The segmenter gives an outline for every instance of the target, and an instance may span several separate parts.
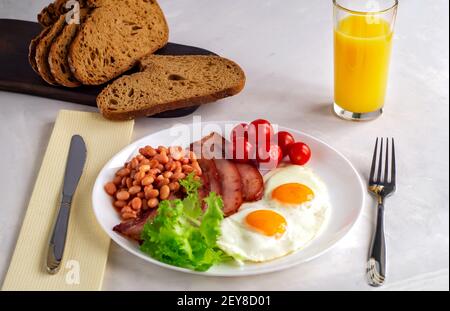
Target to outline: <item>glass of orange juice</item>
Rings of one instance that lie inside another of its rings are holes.
[[[375,119],[383,113],[387,84],[390,58],[394,26],[398,4],[398,0],[333,0],[334,5],[334,111],[340,118],[359,121]]]

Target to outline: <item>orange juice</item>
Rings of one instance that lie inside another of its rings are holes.
[[[355,113],[368,113],[376,111],[382,108],[384,104],[388,76],[389,62],[393,35],[390,24],[385,20],[376,16],[364,15],[352,15],[342,19],[334,29],[335,59],[335,103],[343,109]]]

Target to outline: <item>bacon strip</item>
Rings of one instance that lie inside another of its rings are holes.
[[[140,215],[135,219],[125,221],[115,226],[113,230],[121,234],[139,242],[141,241],[141,235],[143,228],[147,221],[153,219],[156,215],[158,209],[149,209]]]
[[[243,200],[246,202],[251,202],[259,200],[262,198],[264,191],[264,183],[262,175],[256,167],[250,164],[235,163],[241,177],[242,183],[242,190]]]
[[[238,170],[236,166],[232,161],[221,159],[215,159],[214,162],[216,166],[218,172],[222,187],[222,197],[224,205],[223,211],[225,216],[229,216],[235,213],[243,203],[243,198],[241,189],[242,183],[241,177]]]

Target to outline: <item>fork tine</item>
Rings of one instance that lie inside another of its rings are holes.
[[[377,182],[380,183],[382,182],[382,172],[383,154],[383,138],[381,138],[380,145],[380,149],[378,163],[378,171]]]
[[[371,184],[374,183],[374,177],[376,162],[377,153],[378,143],[378,138],[376,139],[376,143],[375,145],[373,157],[371,169],[369,179],[369,181]]]
[[[396,179],[396,166],[395,155],[395,151],[394,138],[392,138],[392,149],[391,172],[391,183],[395,185]]]
[[[387,183],[389,180],[389,139],[390,138],[386,137],[386,151],[385,158],[384,177],[384,181]]]

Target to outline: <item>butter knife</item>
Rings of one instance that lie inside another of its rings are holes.
[[[71,140],[70,148],[66,166],[63,186],[62,197],[59,210],[50,240],[49,245],[46,264],[48,273],[55,274],[59,271],[64,252],[71,207],[72,200],[82,174],[86,159],[86,154],[87,152],[85,143],[82,137],[78,135],[74,135]]]

